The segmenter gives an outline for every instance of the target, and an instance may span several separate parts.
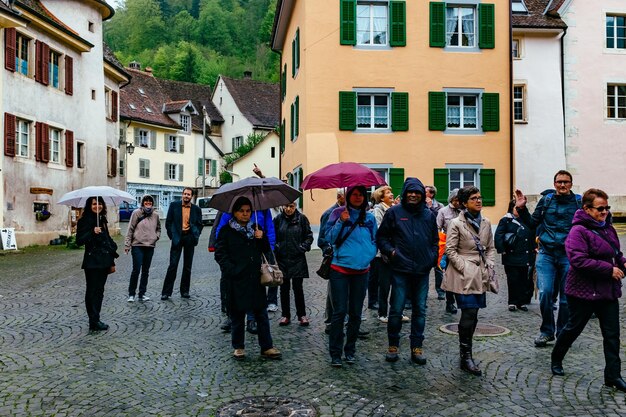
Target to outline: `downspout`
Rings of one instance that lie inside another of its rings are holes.
[[[280,76],[279,89],[280,97],[281,99],[279,109],[279,126],[280,130],[279,139],[279,150],[278,154],[279,164],[279,177],[282,177],[282,154],[283,156],[281,136],[285,138],[286,142],[286,138],[282,121],[283,98],[282,67],[282,51],[276,51],[272,49],[272,50],[279,55],[279,62],[278,60],[279,68],[279,78]],[[284,86],[286,89],[286,80]]]
[[[512,22],[512,5],[509,1],[509,51],[508,55],[509,59],[509,126],[510,132],[509,145],[509,165],[510,169],[509,174],[509,190],[515,190],[515,165],[514,154],[515,150],[514,135],[513,98],[512,100],[513,88],[513,69],[512,46],[513,33]]]
[[[560,42],[561,54],[560,59],[561,81],[562,109],[563,117],[564,146],[564,152],[566,168],[567,170],[567,151],[566,153],[567,145],[566,146],[567,139],[566,124],[565,101],[565,92],[564,69],[564,37],[567,31],[567,27],[564,28],[560,38]]]

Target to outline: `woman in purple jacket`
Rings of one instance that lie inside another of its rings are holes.
[[[562,363],[564,356],[585,327],[593,313],[598,317],[603,339],[605,366],[604,374],[605,385],[626,392],[626,383],[621,376],[619,307],[618,300],[622,293],[621,288],[626,268],[626,259],[620,249],[620,243],[616,232],[609,219],[608,195],[602,190],[591,188],[584,193],[582,201],[583,207],[576,212],[573,219],[573,225],[564,245],[571,265],[566,278],[565,291],[570,312],[568,322],[558,337],[551,356],[551,370],[554,375],[564,376]]]

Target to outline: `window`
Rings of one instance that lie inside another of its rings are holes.
[[[461,188],[465,186],[476,186],[477,169],[449,169],[449,184],[450,189]]]
[[[55,51],[50,50],[49,69],[49,81],[51,86],[55,88],[60,88],[59,75],[60,70],[61,54]]]
[[[213,177],[217,176],[217,161],[215,160],[198,158],[198,175],[213,176]],[[202,168],[204,162],[204,172]]]
[[[118,170],[120,178],[125,176],[125,164],[123,159],[120,159],[119,162],[119,168]]]
[[[29,74],[29,47],[31,39],[28,38],[21,34],[17,33],[16,38],[16,71],[26,76],[30,75]]]
[[[499,93],[485,93],[478,89],[464,89],[445,92],[429,92],[429,130],[450,131],[456,133],[468,132],[473,133],[480,133],[480,131],[499,131]]]
[[[484,206],[494,206],[496,203],[496,183],[495,179],[496,173],[494,169],[489,169],[481,167],[481,165],[460,165],[452,164],[445,168],[434,168],[434,185],[438,188],[437,201],[446,201],[451,190],[465,186],[475,186],[480,189]]]
[[[94,23],[90,21],[88,23],[88,28],[89,32],[94,32]]]
[[[142,178],[150,178],[150,161],[146,159],[139,159],[139,176]]]
[[[512,10],[513,13],[518,14],[527,14],[528,10],[524,2],[524,0],[512,0],[511,4]]]
[[[29,150],[30,132],[31,122],[25,120],[17,119],[16,128],[16,143],[17,147],[16,152],[17,156],[28,158],[29,156]]]
[[[85,143],[81,142],[77,142],[76,158],[77,167],[80,168],[84,168],[85,166],[86,157],[85,152]]]
[[[235,152],[239,147],[243,146],[244,142],[244,140],[243,136],[237,136],[232,138],[232,152]]]
[[[626,119],[626,85],[607,85],[607,118],[612,119]]]
[[[446,7],[446,46],[467,47],[475,47],[476,43],[476,22],[475,7]]]
[[[107,87],[104,88],[105,108],[106,116],[107,118],[111,118],[112,109],[111,102],[111,90]]]
[[[135,128],[134,133],[134,145],[138,147],[154,149],[156,148],[156,132],[141,128]]]
[[[288,178],[288,184],[297,189],[301,190],[301,183],[303,179],[303,172],[302,167],[298,167],[291,172],[287,174]],[[300,196],[297,201],[298,207],[301,208],[303,207],[302,202],[302,196]]]
[[[626,49],[626,16],[612,15],[606,15],[606,48],[613,49]]]
[[[520,49],[521,43],[520,39],[514,38],[512,41],[512,55],[513,59],[520,59],[521,57],[521,51]]]
[[[527,120],[526,115],[526,87],[523,85],[515,85],[513,93],[513,102],[514,122],[524,122]]]
[[[357,128],[389,129],[389,114],[390,113],[389,98],[389,94],[357,94]]]
[[[184,132],[190,132],[191,128],[190,117],[189,115],[185,115],[181,114],[180,117],[180,124]]]
[[[167,152],[184,153],[184,138],[180,136],[172,135],[166,135],[165,151]]]
[[[91,96],[92,100],[96,100],[96,91],[97,90],[93,89],[91,91]]]
[[[388,5],[385,3],[357,3],[357,45],[387,45],[388,21]]]
[[[166,180],[175,181],[183,181],[183,165],[177,164],[175,164],[165,163],[165,178]]]
[[[447,96],[447,127],[449,128],[472,129],[477,129],[478,107],[478,96],[474,94],[463,95],[449,94]]]
[[[51,128],[49,130],[50,156],[50,162],[56,163],[60,163],[61,143],[61,131],[57,129]]]
[[[298,72],[300,65],[300,46],[299,27],[296,31],[295,37],[292,41],[292,76],[294,79]]]
[[[148,113],[152,113],[152,109],[148,107],[145,107],[145,108]]]

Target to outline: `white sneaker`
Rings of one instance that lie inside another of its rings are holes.
[[[267,311],[272,312],[276,312],[278,310],[278,306],[275,304],[272,303],[268,305],[267,310]]]
[[[411,320],[408,316],[404,315],[402,317],[402,322],[410,322]]]
[[[135,296],[132,295],[128,297],[127,302],[134,302],[135,300]]]
[[[367,316],[365,312],[363,312],[361,318],[362,322],[363,321],[367,320]]]
[[[151,299],[148,296],[144,295],[138,297],[138,301],[148,301]]]
[[[388,323],[388,317],[386,316],[379,316],[378,318],[381,323]]]

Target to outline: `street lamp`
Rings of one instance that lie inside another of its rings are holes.
[[[126,152],[130,155],[132,155],[134,152],[135,147],[132,142],[125,142]]]

